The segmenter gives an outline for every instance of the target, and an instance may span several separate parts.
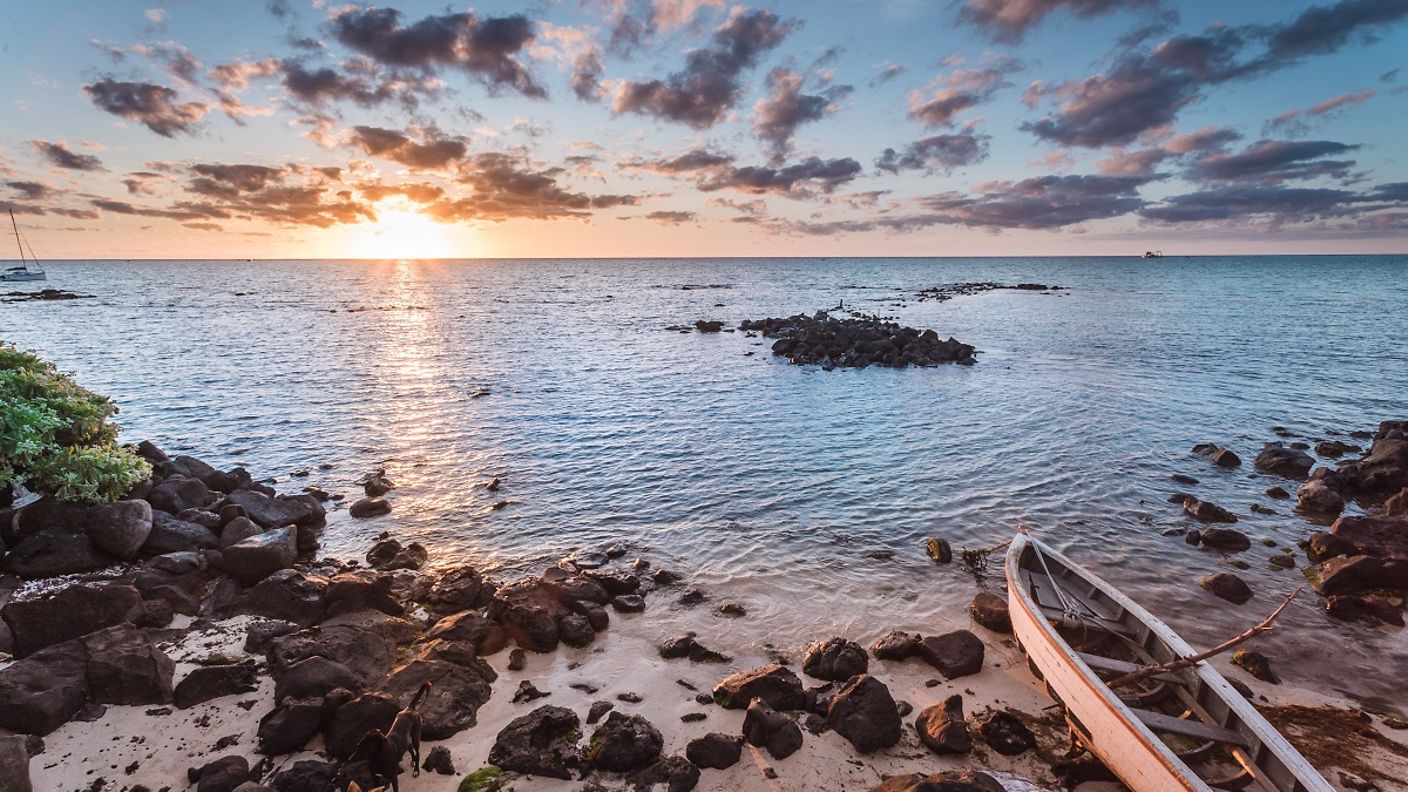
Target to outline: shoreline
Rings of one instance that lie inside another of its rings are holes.
[[[194,521],[207,506],[220,525],[207,529],[223,548],[176,549],[125,568],[109,585],[135,584],[142,593],[141,609],[93,624],[100,631],[34,644],[34,629],[12,631],[11,640],[29,640],[28,657],[0,663],[0,696],[17,667],[43,659],[50,650],[120,633],[120,649],[170,657],[169,671],[155,670],[132,687],[145,703],[129,704],[94,693],[43,737],[44,750],[29,758],[33,789],[181,789],[187,772],[219,757],[242,757],[254,777],[280,792],[307,786],[297,775],[344,764],[325,764],[335,721],[351,695],[321,688],[322,718],[295,750],[259,750],[265,720],[298,704],[274,693],[293,669],[270,649],[287,640],[308,658],[336,657],[351,669],[363,661],[325,634],[353,628],[362,639],[385,638],[389,656],[357,672],[353,690],[385,689],[404,702],[395,676],[420,662],[452,677],[469,668],[479,681],[459,684],[450,732],[425,747],[446,747],[457,773],[402,776],[406,790],[453,789],[461,777],[483,767],[503,727],[542,706],[568,707],[580,718],[594,701],[610,700],[617,710],[641,715],[663,735],[661,757],[682,757],[689,740],[709,732],[738,733],[745,714],[695,700],[730,675],[784,660],[809,690],[823,691],[828,683],[801,673],[803,646],[789,645],[761,650],[729,639],[734,620],[714,617],[698,641],[731,656],[726,664],[661,659],[660,644],[730,599],[728,582],[700,591],[691,580],[627,556],[627,546],[579,550],[539,575],[495,583],[470,572],[472,595],[464,589],[464,572],[449,559],[430,570],[427,550],[386,540],[367,552],[381,568],[312,556],[328,524],[318,496],[278,496],[242,471],[218,471],[188,456],[170,459],[151,446],[163,479],[142,492],[147,499]],[[977,768],[1013,773],[1056,789],[1066,729],[1011,637],[973,623],[964,602],[950,602],[943,623],[928,629],[972,631],[987,650],[978,672],[949,679],[919,658],[871,661],[868,670],[904,706],[898,744],[863,755],[834,731],[807,732],[797,753],[782,760],[746,745],[741,762],[724,770],[703,770],[695,789],[870,789],[888,775]],[[1343,698],[1304,688],[1258,682],[1220,656],[1212,662],[1224,675],[1248,687],[1272,722],[1303,726],[1305,722],[1354,723],[1356,747],[1348,752],[1343,734],[1287,733],[1338,789],[1362,791],[1364,778],[1392,791],[1393,779],[1408,777],[1408,733],[1396,717],[1367,714]],[[958,693],[975,748],[956,758],[936,755],[923,745],[913,718]],[[200,668],[238,669],[253,662],[255,680],[242,689],[184,709],[171,709],[172,688]],[[979,735],[985,713],[1008,710],[1034,733],[1036,747],[1009,758],[987,748]],[[388,513],[397,493],[378,473],[364,478],[367,495],[330,524]],[[17,602],[64,596],[113,571],[109,569],[39,580],[19,589]],[[298,547],[302,561],[280,552],[244,561],[230,546],[267,543],[285,517],[298,527],[282,529],[281,548]],[[1198,540],[1239,532],[1217,527],[1220,507],[1186,496],[1183,509],[1208,521]],[[595,789],[630,788],[640,776],[603,771],[586,763],[577,768]],[[1344,465],[1340,471],[1309,476],[1301,498],[1320,497],[1325,480],[1353,491]],[[293,621],[265,647],[246,647],[255,627],[277,617]],[[581,789],[580,782],[521,777],[502,789]],[[473,636],[434,641],[441,623],[464,617],[475,626]],[[868,623],[861,634],[835,636],[866,645],[898,626]],[[523,681],[548,696],[517,704],[512,688]],[[197,497],[192,479],[208,479],[229,489]],[[530,649],[523,670],[510,670],[514,644]],[[1267,446],[1273,463],[1301,462],[1285,448]],[[1196,449],[1218,465],[1229,465],[1220,446]],[[1378,439],[1401,439],[1400,425],[1386,423]],[[171,534],[170,513],[157,509],[154,521]],[[628,692],[641,696],[640,702],[612,700]],[[639,591],[644,601],[615,603]],[[804,711],[790,717],[817,726]],[[99,652],[86,647],[89,664]]]

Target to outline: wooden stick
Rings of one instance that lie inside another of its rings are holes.
[[[1111,680],[1107,684],[1112,688],[1133,684],[1151,676],[1194,666],[1212,657],[1222,653],[1260,634],[1271,631],[1274,627],[1274,622],[1282,613],[1302,592],[1303,588],[1297,588],[1269,615],[1259,623],[1240,634],[1210,649],[1192,656],[1160,664],[1146,666]]]

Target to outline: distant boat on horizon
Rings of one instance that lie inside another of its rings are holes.
[[[1141,258],[1146,259],[1154,259],[1163,257],[1162,251],[1145,251],[1141,257]]]
[[[28,244],[21,235],[12,210],[8,210],[20,255],[20,264],[0,271],[0,281],[10,282],[31,281],[43,281],[47,279],[47,275],[35,256],[31,246],[27,257],[25,251]]]

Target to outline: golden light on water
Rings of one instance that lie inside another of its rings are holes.
[[[457,242],[450,227],[418,212],[414,204],[403,198],[398,197],[380,201],[375,207],[378,220],[363,222],[349,228],[346,236],[344,257],[351,258],[396,259],[437,259],[469,257],[476,255],[475,251],[463,249],[463,245]]]

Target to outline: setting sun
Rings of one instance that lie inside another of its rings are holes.
[[[350,258],[407,259],[462,258],[476,254],[456,242],[451,227],[420,214],[412,203],[401,196],[380,201],[375,207],[377,220],[360,223],[348,229],[346,234],[345,255]]]

